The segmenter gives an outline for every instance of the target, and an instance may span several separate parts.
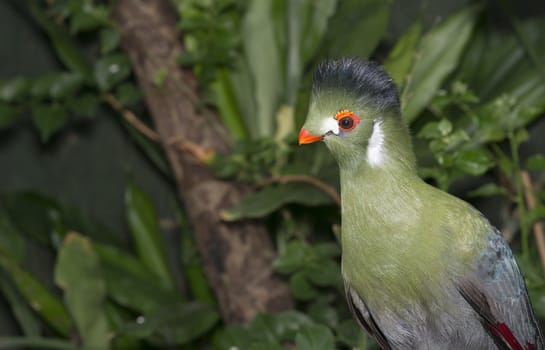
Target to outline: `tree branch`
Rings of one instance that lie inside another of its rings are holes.
[[[124,107],[114,95],[110,93],[104,95],[104,99],[110,106],[113,109],[117,112],[130,124],[141,133],[148,138],[153,141],[159,142],[160,138],[159,135],[145,124],[130,110]]]
[[[197,145],[193,150],[204,149],[219,153],[229,152],[229,146],[225,140],[226,130],[215,114],[208,112],[201,114],[197,112],[194,105],[198,98],[195,78],[191,72],[179,69],[176,58],[183,52],[176,26],[175,12],[168,0],[119,0],[114,13],[114,19],[122,34],[122,44],[131,59],[136,77],[142,90],[161,142],[173,171],[181,199],[184,204],[195,235],[196,243],[203,260],[205,271],[218,300],[220,311],[225,323],[248,322],[261,312],[277,312],[291,308],[293,303],[286,283],[273,273],[272,264],[275,254],[272,242],[263,223],[255,221],[242,221],[229,224],[221,220],[220,212],[238,203],[244,194],[251,190],[247,185],[235,182],[222,181],[216,178],[211,169],[200,162],[196,162],[191,150],[184,150],[171,140],[180,140],[181,145]],[[153,81],[158,70],[166,70],[168,74],[164,82],[159,86]]]

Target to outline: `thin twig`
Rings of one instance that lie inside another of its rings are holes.
[[[144,123],[130,110],[124,107],[114,95],[109,93],[104,95],[104,100],[117,112],[130,124],[142,134],[151,140],[158,142],[160,138],[159,134],[150,128]]]
[[[214,150],[189,141],[177,138],[167,140],[167,145],[176,147],[180,150],[189,153],[201,163],[206,165],[210,165],[216,154]]]
[[[339,206],[341,205],[341,200],[339,194],[335,188],[311,176],[305,175],[299,174],[301,175],[281,175],[272,177],[263,181],[258,184],[258,187],[262,187],[274,183],[302,182],[310,184],[318,188],[330,196],[333,201]]]
[[[542,222],[536,221],[533,225],[533,229],[536,242],[543,270],[545,273],[545,232]],[[522,181],[527,205],[529,209],[533,209],[537,206],[535,198],[533,194],[533,188],[532,184],[531,179],[527,171],[523,170],[520,174]]]

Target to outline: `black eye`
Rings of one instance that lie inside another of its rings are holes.
[[[350,110],[345,109],[341,110],[340,110],[336,113],[335,118],[338,122],[339,129],[346,132],[346,131],[350,131],[356,127],[359,123],[360,122],[360,118],[352,112]]]
[[[346,116],[348,117],[343,117],[343,118],[339,120],[339,125],[341,129],[348,130],[352,129],[354,126],[354,121],[352,117]]]

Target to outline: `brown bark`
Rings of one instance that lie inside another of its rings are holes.
[[[146,102],[174,173],[180,193],[195,233],[198,247],[203,259],[207,276],[216,294],[224,321],[229,323],[250,321],[259,312],[278,312],[292,307],[292,301],[285,283],[273,274],[271,264],[274,257],[273,245],[262,223],[253,221],[244,221],[236,223],[225,223],[220,218],[220,211],[237,203],[248,188],[240,183],[221,181],[215,178],[210,169],[200,164],[188,153],[175,146],[175,141],[190,142],[220,152],[227,152],[229,147],[225,139],[226,131],[213,113],[199,114],[194,107],[197,98],[195,77],[190,72],[182,70],[176,65],[176,59],[183,50],[176,29],[175,11],[166,0],[120,0],[113,16],[122,33],[122,45],[130,57],[140,86],[144,92]],[[167,79],[158,86],[153,82],[157,72],[167,70]]]

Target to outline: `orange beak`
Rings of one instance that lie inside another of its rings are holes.
[[[299,135],[298,140],[299,145],[312,143],[314,142],[323,140],[323,136],[314,135],[307,131],[306,129],[302,128],[300,131]]]

